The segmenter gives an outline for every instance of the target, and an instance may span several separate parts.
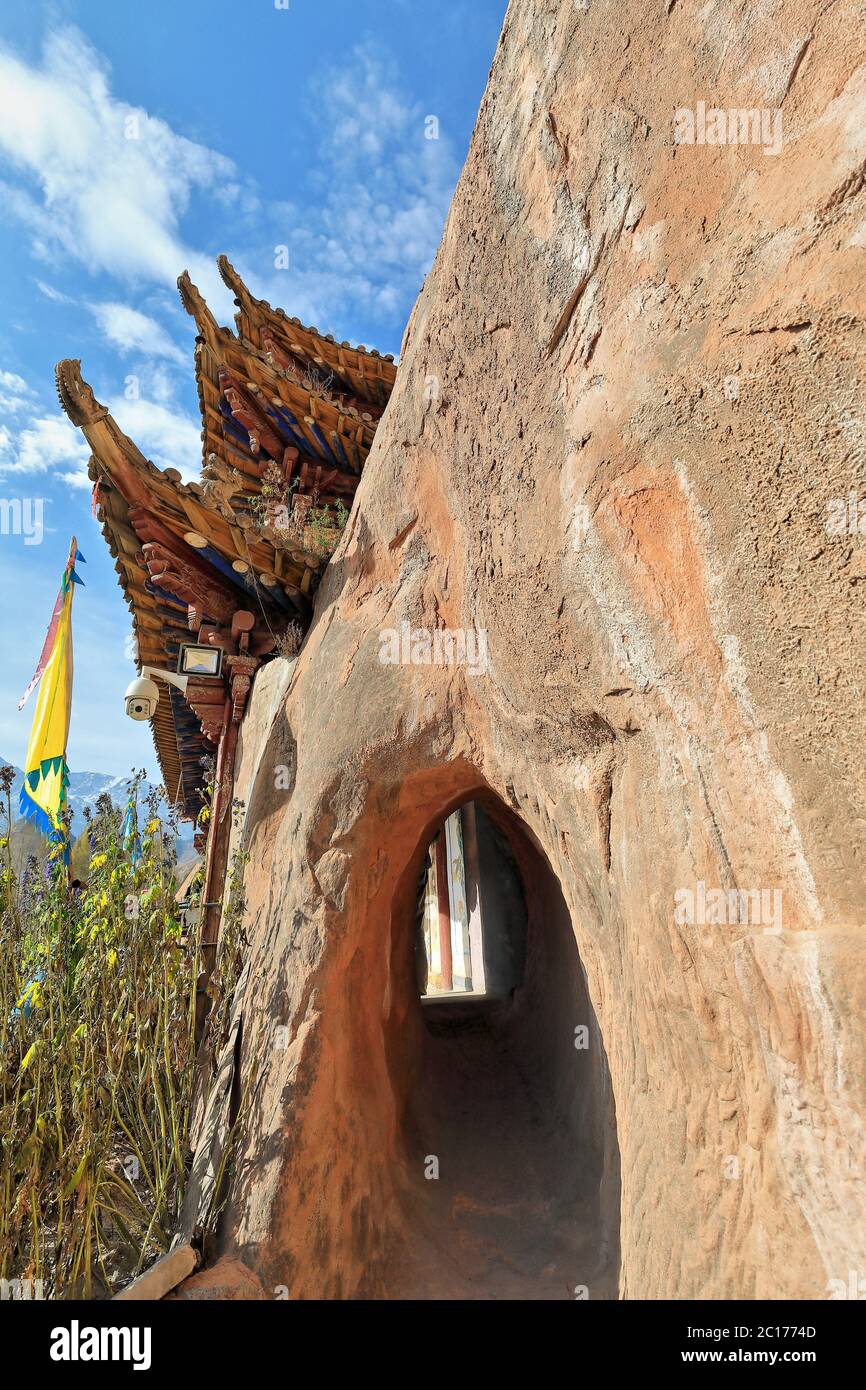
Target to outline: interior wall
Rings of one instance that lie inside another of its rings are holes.
[[[483,803],[475,803],[475,817],[478,851],[485,979],[487,993],[505,998],[523,984],[526,964],[528,908],[518,868],[506,835],[495,827],[484,808]]]

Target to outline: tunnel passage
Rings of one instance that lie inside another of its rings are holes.
[[[429,1298],[616,1298],[619,1248],[619,1163],[613,1098],[602,1039],[588,994],[570,917],[557,878],[521,821],[492,796],[465,805],[440,822],[421,855],[414,908],[401,925],[413,983],[413,1002],[402,1037],[401,1075],[408,1078],[404,1102],[405,1190],[403,1195],[405,1246],[394,1272],[394,1296]],[[446,936],[450,937],[451,962],[444,961]]]

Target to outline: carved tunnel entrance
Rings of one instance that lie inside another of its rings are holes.
[[[557,878],[523,824],[499,800],[487,795],[440,819],[421,859],[412,915],[403,938],[412,957],[413,1000],[403,1037],[400,1071],[409,1081],[404,1098],[406,1173],[404,1229],[412,1233],[395,1274],[400,1296],[426,1298],[616,1298],[619,1252],[619,1164],[614,1107],[604,1046],[587,990],[570,917]]]

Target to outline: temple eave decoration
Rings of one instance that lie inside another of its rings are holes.
[[[297,642],[310,621],[313,595],[344,524],[397,372],[392,358],[324,336],[253,296],[224,256],[218,266],[237,303],[236,332],[220,326],[186,272],[178,280],[181,301],[196,323],[195,373],[202,420],[201,480],[186,482],[177,468],[156,468],[122,430],[82,376],[79,360],[65,359],[55,369],[60,404],[89,441],[94,504],[133,620],[138,665],[176,671],[182,646],[189,641],[220,649],[219,676],[190,675],[185,696],[175,689],[159,701],[151,726],[168,799],[194,820],[200,809],[208,753],[219,758],[228,729],[239,725],[256,668],[279,648],[290,626]]]

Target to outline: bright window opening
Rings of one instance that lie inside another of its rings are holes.
[[[420,883],[416,928],[416,964],[420,994],[427,998],[455,995],[507,998],[522,981],[526,930],[526,912],[518,870],[504,836],[494,826],[479,803],[469,802],[447,817],[428,849]]]

